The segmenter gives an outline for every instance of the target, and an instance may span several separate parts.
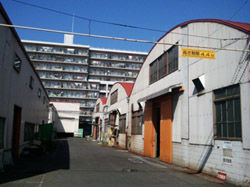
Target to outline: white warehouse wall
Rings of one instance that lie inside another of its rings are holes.
[[[181,47],[179,47],[179,51],[178,70],[150,85],[149,82],[149,65],[167,50],[172,46],[159,44],[154,46],[146,59],[136,80],[130,99],[130,108],[133,103],[134,111],[139,109],[138,100],[146,96],[157,93],[162,90],[176,84],[180,84],[185,91],[178,95],[174,95],[173,102],[174,113],[173,114],[173,130],[172,134],[173,150],[173,163],[199,170],[204,162],[203,171],[216,176],[219,171],[226,173],[228,181],[238,184],[250,184],[250,138],[249,140],[250,128],[249,124],[250,118],[250,101],[249,97],[250,93],[250,79],[249,56],[246,52],[242,52],[219,50],[215,50],[216,55],[216,59],[212,60],[196,58],[187,58],[181,57]],[[177,43],[187,45],[212,47],[238,49],[249,49],[249,41],[245,40],[230,40],[230,38],[246,38],[250,36],[242,31],[220,23],[203,21],[190,23],[181,27],[176,27],[160,39],[159,42]],[[224,140],[218,140],[214,139],[214,125],[213,90],[235,84],[239,84],[241,92],[241,109],[242,141],[229,141],[232,146],[232,164],[223,163],[223,147],[228,141]],[[205,78],[205,90],[200,94],[195,93],[192,80],[203,75]],[[208,36],[212,38],[196,37],[191,35]],[[184,35],[172,34],[174,32],[186,34]],[[136,144],[136,140],[134,147],[139,147],[140,143]]]
[[[12,28],[0,27],[0,72],[0,117],[5,118],[4,143],[4,152],[10,152],[12,147],[13,121],[14,109],[14,105],[21,107],[22,111],[21,118],[20,143],[20,147],[19,152],[21,152],[23,147],[26,142],[24,142],[24,126],[25,122],[32,123],[38,125],[47,122],[48,118],[48,106],[49,100],[39,78],[31,64],[27,56],[19,38]],[[19,74],[13,67],[14,61],[17,54],[22,61],[21,68]],[[0,23],[4,23],[11,24],[10,22],[4,13],[1,7]],[[33,89],[29,88],[29,82],[31,75],[34,80]],[[41,96],[38,95],[39,88],[41,91]]]

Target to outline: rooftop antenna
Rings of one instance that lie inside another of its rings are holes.
[[[74,24],[75,14],[73,14],[72,19],[72,32],[74,32]]]

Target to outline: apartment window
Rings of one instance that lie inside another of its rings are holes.
[[[125,133],[126,123],[126,114],[122,114],[124,115],[120,115],[119,120],[119,132],[121,133]]]
[[[222,88],[214,91],[214,95],[215,115],[216,113],[215,122],[215,127],[216,131],[215,134],[217,138],[228,139],[241,139],[242,135],[241,128],[241,118],[240,97],[240,86],[238,85],[234,85],[228,87]]]
[[[118,94],[118,90],[117,90],[111,93],[111,105],[117,102]]]
[[[142,135],[142,126],[144,119],[143,112],[141,109],[140,111],[136,111],[132,113],[132,130],[131,134],[134,135]]]
[[[100,104],[99,102],[96,106],[96,112],[99,112],[100,110]]]
[[[1,150],[4,146],[4,129],[5,119],[0,117],[0,148]]]
[[[19,73],[21,69],[21,66],[22,62],[20,58],[17,54],[15,54],[14,65],[13,63],[13,68]]]
[[[34,139],[35,129],[35,124],[31,123],[25,122],[24,131],[24,141],[29,141],[33,139]]]
[[[178,46],[174,45],[167,51],[150,64],[150,84],[151,84],[162,78],[178,69]]]
[[[34,85],[34,80],[32,76],[30,76],[29,85],[29,86],[32,90]]]

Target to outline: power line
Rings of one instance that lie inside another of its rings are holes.
[[[109,36],[97,35],[82,33],[71,32],[58,30],[47,29],[32,27],[16,25],[2,24],[0,24],[0,26],[12,28],[15,28],[33,30],[40,31],[57,33],[64,34],[76,35],[81,36],[97,38],[107,39],[124,41],[131,42],[146,43],[151,44],[170,45],[172,46],[173,45],[184,47],[198,48],[205,49],[219,50],[232,51],[241,52],[245,52],[249,53],[250,51],[250,50],[238,49],[222,48],[216,47],[202,46],[190,45],[174,43],[164,42],[158,42],[146,40],[142,40],[126,38],[116,37]]]
[[[229,19],[230,20],[234,17],[245,7],[248,2],[248,0],[246,0],[242,6],[237,10],[235,12]]]
[[[62,11],[34,4],[25,2],[18,0],[13,0],[11,1],[15,2],[29,6],[45,10],[57,13],[63,15],[72,17],[88,21],[88,25],[89,35],[91,32],[90,33],[91,27],[91,23],[94,22],[105,24],[113,25],[116,26],[129,28],[136,29],[151,31],[159,32],[163,33],[167,33],[169,31],[157,29],[145,27],[136,26],[134,25],[130,25],[119,23],[104,21],[96,19],[85,17],[77,15]],[[212,37],[208,36],[195,35],[182,33],[175,32],[171,32],[172,34],[183,35],[187,36],[203,38],[207,39],[222,40],[243,40],[246,38],[224,38],[226,39]]]
[[[91,21],[94,22],[106,24],[118,26],[131,28],[138,29],[146,30],[151,31],[162,32],[166,32],[168,31],[156,29],[144,27],[142,27],[131,25],[122,24],[122,23],[109,22],[96,19],[85,17],[77,15],[75,15],[75,19],[76,18],[84,20],[91,22]],[[11,0],[18,3],[23,4],[34,7],[46,10],[60,14],[73,17],[73,14],[58,10],[37,5],[21,1],[17,0]]]

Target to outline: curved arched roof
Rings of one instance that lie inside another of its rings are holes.
[[[247,34],[250,34],[250,23],[246,23],[231,21],[227,20],[213,19],[195,19],[197,20],[193,20],[187,21],[177,25],[164,34],[163,36],[159,38],[157,42],[158,42],[163,38],[169,33],[175,29],[179,27],[182,27],[192,23],[205,22],[217,23],[225,25],[241,31]],[[150,54],[150,53],[156,45],[156,43],[151,49],[148,54]]]
[[[127,96],[130,96],[131,93],[134,85],[134,83],[126,82],[116,82],[113,86],[116,84],[118,84],[122,85],[122,86],[126,92]]]
[[[107,100],[107,98],[103,97],[98,98],[101,100],[103,105],[105,105]]]

